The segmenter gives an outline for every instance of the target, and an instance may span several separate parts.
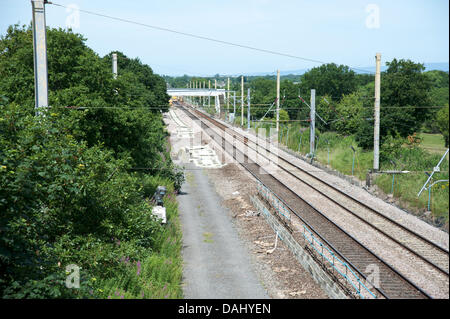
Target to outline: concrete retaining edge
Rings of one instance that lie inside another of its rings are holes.
[[[276,234],[278,231],[278,237],[285,243],[288,248],[294,255],[304,269],[310,273],[313,278],[331,299],[349,299],[346,294],[339,286],[316,262],[308,252],[300,245],[280,222],[277,218],[273,216],[261,201],[255,196],[250,196],[251,201],[255,207],[264,217]]]

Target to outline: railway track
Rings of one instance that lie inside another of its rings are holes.
[[[382,234],[425,262],[437,271],[449,277],[449,251],[417,233],[411,230],[366,204],[360,201],[351,195],[312,174],[303,168],[293,163],[288,159],[278,154],[274,154],[269,148],[263,147],[264,151],[272,155],[272,158],[261,154],[257,149],[262,147],[256,142],[235,132],[234,137],[239,139],[248,147],[260,155],[273,161],[276,160],[278,165],[281,169],[297,179],[303,184],[327,199],[364,223]],[[223,126],[223,129],[228,127],[215,120],[210,118],[216,125]],[[254,143],[255,147],[251,147],[250,143]]]
[[[298,179],[313,190],[318,192],[329,200],[371,227],[398,244],[416,256],[420,258],[439,272],[447,276],[449,275],[449,251],[433,242],[421,235],[411,230],[394,220],[329,183],[315,176],[303,168],[290,162],[290,161],[282,156],[278,155],[277,158],[283,162],[282,169]],[[267,148],[266,152],[271,152]]]
[[[380,286],[378,290],[379,295],[388,298],[429,298],[429,295],[376,255],[330,220],[323,214],[312,206],[279,180],[266,172],[262,174],[260,173],[263,169],[257,164],[250,160],[245,154],[241,154],[239,158],[245,158],[244,163],[239,163],[267,187],[275,192],[289,209],[297,216],[306,222],[325,238],[326,238],[332,247],[344,256],[347,261],[365,278],[364,270],[370,265],[377,265],[380,270]],[[190,110],[183,108],[192,119],[205,119],[218,128],[225,130],[227,126],[217,121],[194,109]],[[231,149],[224,146],[229,143],[212,129],[212,127],[203,120],[201,120],[202,126],[208,134],[222,140],[222,146],[224,150]],[[240,140],[247,145],[249,144],[249,139],[237,133],[233,133],[234,137]],[[230,154],[235,158],[240,151],[231,145],[234,154]],[[289,169],[281,167],[288,172]],[[297,179],[301,177],[296,176]]]

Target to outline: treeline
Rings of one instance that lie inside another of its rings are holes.
[[[310,89],[316,89],[316,109],[318,114],[324,121],[316,119],[319,131],[333,131],[346,135],[354,134],[360,146],[366,149],[373,148],[374,75],[357,73],[348,67],[331,63],[316,67],[300,76],[281,76],[280,95],[281,108],[285,110],[281,115],[284,120],[295,120],[308,126],[309,115]],[[385,142],[386,138],[399,136],[405,138],[419,131],[443,134],[448,146],[449,73],[441,71],[425,71],[425,65],[408,60],[393,60],[386,63],[387,69],[381,75],[381,141]],[[256,120],[262,117],[276,98],[276,75],[260,77],[244,77],[245,84],[244,95],[247,96],[247,88],[251,89],[252,118]],[[186,76],[175,78],[165,78],[169,85],[184,87],[191,81],[207,81],[216,79],[222,88],[226,88],[227,78],[218,76],[211,78],[190,77]],[[238,92],[236,96],[240,99],[241,77],[232,77],[230,89]],[[273,112],[269,112],[268,117],[273,118]],[[237,108],[240,114],[240,102]],[[247,108],[243,111],[246,117]],[[299,96],[306,102],[302,102]]]
[[[126,289],[137,265],[144,268],[146,259],[155,262],[154,258],[165,247],[166,233],[176,240],[176,229],[162,227],[151,214],[152,204],[149,200],[159,183],[166,184],[170,193],[179,190],[184,175],[171,163],[161,112],[165,112],[169,107],[165,81],[137,59],[130,59],[118,51],[119,76],[114,80],[111,69],[111,53],[102,58],[84,44],[86,40],[81,35],[60,29],[47,28],[49,108],[36,117],[34,105],[34,87],[32,31],[30,27],[10,26],[0,41],[0,294],[3,298],[104,297],[111,295],[110,289]],[[65,285],[66,275],[65,266],[74,264],[81,268],[81,289],[68,289]],[[136,282],[133,289],[138,296],[152,297],[152,293],[143,282]],[[175,259],[168,268],[181,266]],[[174,288],[171,297],[179,295],[180,291]],[[176,258],[178,249],[173,249],[172,256]]]

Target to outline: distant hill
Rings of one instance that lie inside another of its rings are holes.
[[[449,62],[443,62],[439,63],[424,63],[426,70],[426,71],[437,70],[448,72],[449,72]],[[301,75],[310,70],[308,69],[300,69],[298,70],[294,70],[280,71],[280,75],[282,76],[291,75]],[[274,72],[254,72],[256,73],[252,73],[246,74],[249,76],[259,76],[274,75]],[[375,67],[358,67],[358,69],[362,70],[366,70],[369,72],[375,72]],[[386,70],[387,68],[386,66],[382,66],[381,69],[382,72]],[[354,72],[359,73],[365,73],[357,70]]]
[[[426,71],[437,70],[448,72],[449,72],[449,64],[448,62],[445,62],[441,63],[425,63]]]
[[[449,72],[449,62],[444,62],[440,63],[424,63],[425,67],[425,71],[438,70],[446,72]],[[370,72],[375,72],[375,67],[361,67],[358,69],[366,70]],[[382,72],[386,70],[387,68],[386,66],[382,66],[381,69]],[[358,73],[362,73],[363,72],[355,71]]]

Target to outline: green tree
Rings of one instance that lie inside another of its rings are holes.
[[[109,278],[124,270],[120,257],[127,256],[134,261],[150,255],[163,228],[151,215],[151,203],[144,199],[152,194],[153,183],[148,182],[152,176],[167,177],[179,187],[183,174],[175,170],[167,151],[161,111],[167,110],[168,99],[164,81],[138,60],[121,56],[122,65],[117,79],[113,79],[108,58],[101,58],[85,45],[83,36],[59,29],[47,29],[50,107],[41,118],[34,115],[34,93],[32,36],[30,27],[11,26],[0,40],[0,284],[1,298],[96,297],[89,292],[94,283],[82,277],[81,290],[64,288],[64,266],[74,262],[82,267],[84,276]],[[130,172],[136,165],[149,174]]]
[[[357,87],[358,83],[355,72],[351,70],[348,66],[332,64],[324,64],[318,67],[312,69],[301,76],[300,85],[302,92],[307,98],[311,89],[315,89],[318,95],[322,96],[327,95],[334,100],[338,101],[345,95],[355,91]]]
[[[423,73],[430,79],[432,87],[439,88],[448,88],[449,86],[449,73],[447,72],[442,71],[438,70],[431,70]]]
[[[252,115],[259,119],[266,113],[270,106],[276,99],[276,83],[274,80],[261,77],[255,79],[250,82],[249,86],[251,90],[251,104],[255,106],[252,110]],[[272,117],[274,113],[270,112],[266,117]],[[271,109],[275,111],[275,106]],[[246,95],[246,92],[243,93]]]
[[[424,68],[423,64],[415,63],[409,60],[399,60],[395,59],[385,64],[389,67],[381,76],[381,95],[380,118],[380,142],[382,143],[387,136],[398,136],[405,138],[415,132],[419,131],[423,123],[430,115],[429,109],[422,106],[429,106],[429,98],[430,80],[423,72]],[[374,90],[373,83],[369,83],[362,91],[366,97],[363,103],[364,108],[362,113],[360,125],[356,134],[356,138],[360,146],[367,149],[373,147],[373,124],[374,110],[373,99],[369,98],[374,95]]]
[[[360,93],[355,93],[350,94],[343,97],[336,107],[336,111],[338,112],[339,116],[333,124],[333,126],[337,132],[346,135],[355,134],[360,126],[363,113],[363,102]]]
[[[289,119],[290,121],[289,115],[287,111],[283,109],[280,109],[279,114],[279,118],[280,124],[281,122],[284,126],[285,125],[289,124]]]
[[[404,138],[419,130],[425,120],[430,116],[429,109],[420,107],[429,106],[430,102],[428,91],[429,92],[431,85],[430,79],[423,73],[425,69],[424,65],[419,63],[415,63],[410,60],[400,60],[394,59],[386,64],[388,68],[382,78],[381,83],[381,108],[383,115],[382,120],[388,123],[387,132],[393,135],[397,132]]]
[[[169,174],[171,170],[169,161],[163,156],[165,135],[160,111],[167,111],[169,97],[166,92],[166,84],[162,78],[154,74],[150,67],[141,63],[138,59],[130,59],[118,52],[119,75],[117,79],[113,79],[111,69],[111,54],[101,58],[91,49],[85,45],[86,38],[69,31],[47,28],[49,79],[49,102],[54,112],[61,112],[74,119],[67,122],[77,139],[86,141],[89,146],[101,144],[114,151],[116,157],[131,156],[134,166],[148,168]],[[32,32],[30,27],[20,27],[16,25],[8,28],[6,35],[0,39],[0,94],[4,95],[11,102],[21,105],[27,109],[30,114],[34,114],[34,88]]]
[[[430,102],[430,106],[435,107],[429,109],[430,116],[425,122],[423,126],[423,131],[431,133],[439,133],[439,128],[435,120],[438,111],[440,106],[444,106],[449,104],[449,73],[437,70],[433,70],[423,73],[429,77],[431,84],[431,88],[429,92]]]
[[[287,110],[290,119],[294,119],[298,118],[298,115],[301,109],[301,102],[298,97],[299,89],[298,85],[295,85],[292,81],[288,80],[282,80],[280,83],[280,107]],[[303,107],[307,107],[304,104]]]
[[[448,147],[449,145],[449,109],[448,105],[444,108],[437,112],[436,119],[437,124],[439,129],[441,133],[444,137],[445,142],[445,146]]]

